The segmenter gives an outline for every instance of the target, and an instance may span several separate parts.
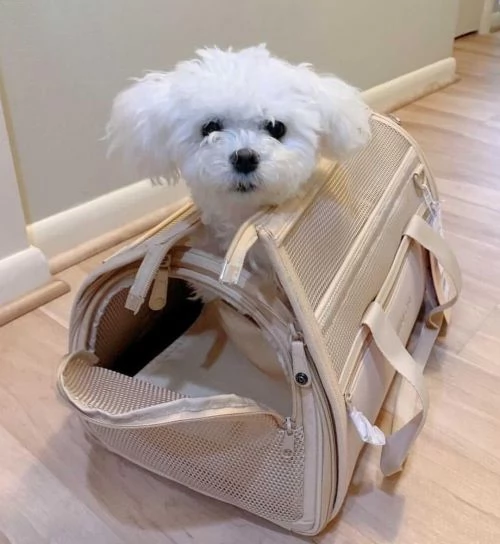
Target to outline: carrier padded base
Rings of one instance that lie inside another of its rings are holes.
[[[263,371],[249,360],[226,335],[218,320],[218,313],[210,303],[203,310],[193,325],[172,344],[159,354],[135,376],[137,378],[191,397],[207,397],[223,394],[235,394],[241,397],[251,398],[259,403],[285,415],[292,411],[292,398],[290,386],[284,374],[271,376]]]

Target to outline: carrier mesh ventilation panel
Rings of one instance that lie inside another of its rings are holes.
[[[271,521],[289,522],[301,519],[303,510],[304,439],[302,427],[294,430],[295,453],[290,459],[284,459],[282,452],[283,431],[271,416],[255,416],[249,417],[242,416],[218,420],[207,420],[200,422],[185,422],[167,427],[153,427],[146,429],[111,429],[89,425],[90,432],[108,448],[156,473],[216,498],[233,504]]]
[[[372,141],[367,147],[344,163],[338,165],[330,180],[317,195],[307,211],[288,234],[282,245],[288,256],[302,285],[313,310],[317,309],[320,302],[339,271],[354,241],[359,235],[411,146],[404,137],[382,123],[375,121]],[[365,283],[356,289],[350,289],[348,315],[344,315],[339,324],[332,315],[330,321],[321,325],[336,374],[340,375],[354,337],[356,326],[360,321],[367,304],[365,300],[357,299],[356,293],[368,291]],[[357,275],[372,284],[375,294],[384,279],[376,269]],[[386,236],[391,230],[391,225],[386,225]],[[370,261],[366,259],[366,266],[370,268]],[[310,266],[311,261],[315,263],[314,267]]]

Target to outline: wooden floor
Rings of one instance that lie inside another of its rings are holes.
[[[365,452],[341,517],[313,541],[324,544],[366,544],[370,543],[441,544],[500,544],[500,34],[489,37],[466,37],[456,44],[461,81],[398,112],[404,124],[422,144],[434,168],[444,202],[445,224],[464,271],[464,293],[456,310],[454,323],[444,346],[435,351],[426,376],[432,399],[428,423],[401,478],[393,484],[383,483],[376,466],[377,452]],[[87,443],[78,423],[58,401],[54,389],[55,370],[65,350],[69,306],[71,294],[0,329],[0,544],[91,544],[140,543],[267,544],[302,541],[235,509],[202,497],[157,478]],[[62,274],[75,288],[100,259],[96,258]]]

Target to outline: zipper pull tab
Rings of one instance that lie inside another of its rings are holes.
[[[426,181],[425,171],[422,165],[420,165],[418,170],[413,175],[413,180],[416,186],[421,192],[425,203],[430,213],[430,224],[434,227],[441,228],[441,205],[439,201],[435,199]]]
[[[149,308],[154,311],[162,310],[166,305],[167,301],[168,285],[171,261],[170,255],[167,255],[165,266],[164,266],[159,269],[154,280],[149,300]]]
[[[362,441],[366,443],[378,446],[383,446],[386,442],[386,437],[379,427],[372,425],[363,413],[359,411],[351,404],[350,400],[347,400],[347,407],[350,418]]]
[[[430,213],[430,224],[435,228],[440,228],[441,222],[441,205],[439,201],[434,198],[428,185],[425,182],[422,187],[424,200],[428,209]]]
[[[286,417],[284,424],[284,433],[281,450],[282,450],[282,455],[286,458],[292,458],[294,454],[295,446],[294,426],[291,417]]]

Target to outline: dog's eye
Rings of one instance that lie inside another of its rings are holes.
[[[217,120],[212,120],[202,126],[201,133],[204,138],[213,132],[217,132],[223,130],[223,126],[221,122]]]
[[[272,137],[278,140],[282,139],[286,133],[286,128],[285,124],[280,121],[269,121],[265,123],[265,128]]]

